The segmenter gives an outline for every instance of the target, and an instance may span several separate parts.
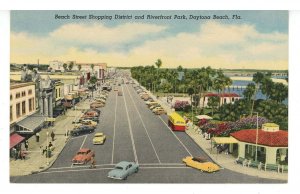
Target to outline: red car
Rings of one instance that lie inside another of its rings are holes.
[[[73,164],[85,164],[89,161],[92,159],[90,158],[95,156],[94,151],[91,150],[86,148],[82,148],[82,150],[81,148],[73,158],[72,161]]]

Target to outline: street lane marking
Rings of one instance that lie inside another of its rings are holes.
[[[99,168],[89,169],[88,165],[85,169],[79,169],[67,170],[49,171],[41,172],[38,174],[43,174],[60,173],[72,172],[89,171],[94,171],[111,170],[115,168]],[[139,169],[193,169],[190,167],[185,166],[177,167],[167,167],[169,166],[163,167],[164,166],[160,167],[159,166],[157,167],[139,167]]]
[[[128,92],[130,96],[132,102],[139,116],[145,131],[148,137],[148,138],[150,141],[152,147],[159,162],[160,164],[161,162],[159,158],[153,143],[149,135],[143,120],[139,111],[138,108],[137,108],[132,96],[130,93],[129,88],[128,90],[128,86],[126,86]]]
[[[169,127],[165,121],[161,118],[161,116],[158,117],[162,120],[162,121],[167,127],[169,130],[180,143],[190,155],[191,157],[192,155],[185,145],[183,143],[176,135]]]
[[[115,97],[116,95],[116,104],[115,109],[115,113],[114,117],[115,115],[114,123],[113,138],[112,154],[111,164],[113,164],[114,156],[114,146],[115,142],[113,141],[115,141],[115,137],[116,125],[116,121],[117,115],[116,117],[117,111],[117,104],[118,100],[117,102],[118,97],[116,92]]]
[[[83,146],[86,140],[87,136],[86,134],[85,137],[81,145],[80,149],[82,149]]]
[[[135,160],[135,161],[138,165],[138,159],[137,157],[135,145],[133,137],[131,124],[128,111],[127,106],[126,100],[125,99],[125,95],[124,90],[122,85],[123,100],[124,98],[125,107],[128,121],[130,134],[132,144]]]

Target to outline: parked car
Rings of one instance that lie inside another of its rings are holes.
[[[93,144],[96,145],[100,144],[104,144],[105,140],[106,140],[106,136],[102,133],[96,133],[94,136],[93,140]]]
[[[122,96],[123,95],[122,91],[118,91],[118,96]]]
[[[78,136],[82,134],[85,134],[94,132],[95,128],[95,127],[83,125],[81,126],[80,126],[76,128],[75,128],[70,132],[71,136]]]
[[[152,110],[158,107],[161,107],[161,105],[159,104],[151,106],[150,107],[149,109]]]
[[[95,155],[93,151],[89,149],[85,148],[83,148],[79,150],[73,158],[72,161],[73,164],[76,165],[85,164],[91,160],[91,157],[94,157]]]
[[[220,167],[217,165],[213,163],[208,161],[205,158],[197,157],[188,156],[184,158],[183,161],[186,165],[199,170],[203,172],[215,172],[220,170]]]
[[[81,117],[99,117],[99,114],[95,111],[90,111],[92,110],[85,112],[83,116]]]
[[[162,109],[158,109],[160,110],[156,110],[154,113],[157,115],[166,114],[168,113],[164,110]]]
[[[159,106],[160,107],[157,107],[153,109],[152,110],[153,113],[159,110],[165,110],[163,108]]]
[[[80,121],[82,122],[75,124],[75,126],[73,127],[77,128],[84,125],[87,126],[96,127],[97,126],[97,122],[87,119],[83,120]]]
[[[92,109],[101,108],[105,106],[103,103],[99,103],[95,102],[97,103],[91,103],[90,105],[90,109]]]
[[[123,162],[118,163],[113,170],[109,171],[108,176],[109,178],[122,180],[126,180],[128,176],[134,173],[137,173],[139,169],[139,165],[133,162],[121,161]]]
[[[99,109],[95,108],[94,109],[90,109],[87,111],[94,111],[98,113],[99,116],[101,113],[101,111]]]

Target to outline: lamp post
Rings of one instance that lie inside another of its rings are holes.
[[[256,141],[254,142],[256,142],[255,157],[255,161],[257,161],[257,157],[258,145],[258,112],[253,112],[256,113]]]
[[[49,147],[48,148],[49,144],[49,138],[48,140],[49,135],[48,128],[46,133],[47,137],[47,144],[46,157],[46,161],[47,159],[46,164],[49,165],[49,161],[48,157],[49,157],[48,153]]]

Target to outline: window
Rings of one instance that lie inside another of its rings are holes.
[[[17,93],[16,94],[16,99],[20,98],[20,92],[19,92]]]
[[[13,98],[12,94],[11,96],[10,94],[10,100],[14,99]]]
[[[14,120],[13,119],[13,109],[11,105],[10,107],[10,121]]]
[[[226,100],[228,99],[224,98],[224,104],[226,104]]]
[[[22,103],[22,115],[26,114],[26,102],[24,100]]]
[[[21,112],[20,103],[19,103],[17,104],[16,105],[16,114],[17,118],[21,116]]]
[[[29,112],[33,111],[34,109],[34,98],[29,99],[29,103],[28,101],[29,105]]]
[[[56,95],[55,93],[57,99],[58,97],[58,89],[56,89],[55,91]]]
[[[24,91],[22,91],[22,97],[26,96],[26,92]]]
[[[28,95],[31,95],[32,93],[32,89],[29,89],[28,91]]]
[[[59,97],[61,97],[61,90],[59,88]]]
[[[232,101],[233,103],[235,99],[235,98],[233,96]]]

